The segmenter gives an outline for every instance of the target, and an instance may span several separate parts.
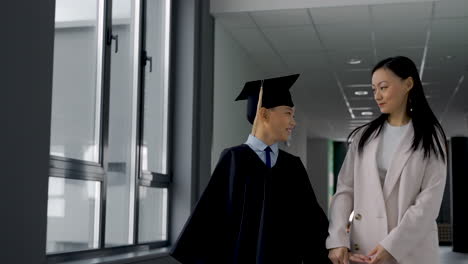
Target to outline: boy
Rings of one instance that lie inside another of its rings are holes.
[[[245,144],[229,148],[224,150],[207,187],[187,223],[171,255],[183,264],[200,263],[286,263],[290,264],[311,263],[329,263],[324,242],[328,235],[328,221],[323,211],[318,204],[304,167],[299,158],[279,149],[277,143],[287,140],[296,124],[294,118],[294,107],[289,90],[299,76],[298,74],[246,83],[241,93],[236,100],[248,100],[247,109],[247,118],[254,127]]]

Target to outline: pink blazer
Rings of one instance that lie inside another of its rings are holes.
[[[362,153],[358,155],[357,148],[359,140],[359,134],[355,139],[349,149],[338,177],[337,191],[332,200],[330,207],[330,217],[329,236],[326,242],[326,248],[347,247],[353,252],[367,255],[378,244],[382,245],[396,260],[400,264],[439,264],[439,251],[436,219],[438,215],[443,195],[446,178],[446,162],[432,154],[430,158],[423,159],[423,150],[419,149],[414,152],[410,150],[414,134],[412,124],[403,137],[391,162],[382,188],[378,174],[376,156],[379,138],[371,136]],[[349,217],[354,210],[354,217],[350,233],[345,232]],[[392,261],[387,263],[396,264]]]

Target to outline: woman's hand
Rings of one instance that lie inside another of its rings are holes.
[[[344,247],[340,247],[338,248],[334,248],[329,250],[328,258],[331,260],[333,264],[349,264],[349,257],[348,248]]]
[[[368,256],[371,260],[366,263],[375,264],[383,263],[385,260],[393,259],[393,257],[385,248],[380,245],[377,245],[368,255]]]
[[[359,254],[353,253],[349,253],[349,260],[350,260],[354,262],[361,263],[369,263],[371,260],[371,258],[367,256]]]

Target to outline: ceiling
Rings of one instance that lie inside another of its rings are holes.
[[[227,12],[214,14],[216,21],[225,28],[252,59],[269,76],[296,73],[303,73],[293,89],[293,97],[307,127],[309,136],[343,140],[353,128],[376,117],[379,111],[373,100],[370,84],[370,71],[373,65],[380,60],[390,56],[403,55],[413,59],[421,73],[425,91],[430,104],[449,136],[468,136],[468,75],[468,41],[468,0],[443,0],[433,2],[396,3],[373,5],[356,5],[244,12]],[[369,93],[362,96],[354,95],[359,90]],[[348,64],[351,59],[362,61],[358,64]],[[372,112],[373,116],[364,116],[361,112]]]

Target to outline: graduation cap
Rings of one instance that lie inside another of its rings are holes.
[[[244,100],[248,100],[247,107],[247,118],[250,123],[253,124],[256,114],[259,97],[260,89],[263,85],[263,91],[261,107],[264,107],[268,109],[279,106],[288,106],[293,107],[294,105],[289,90],[298,78],[300,74],[291,75],[273,78],[261,80],[251,81],[246,83],[243,89],[235,101]]]

